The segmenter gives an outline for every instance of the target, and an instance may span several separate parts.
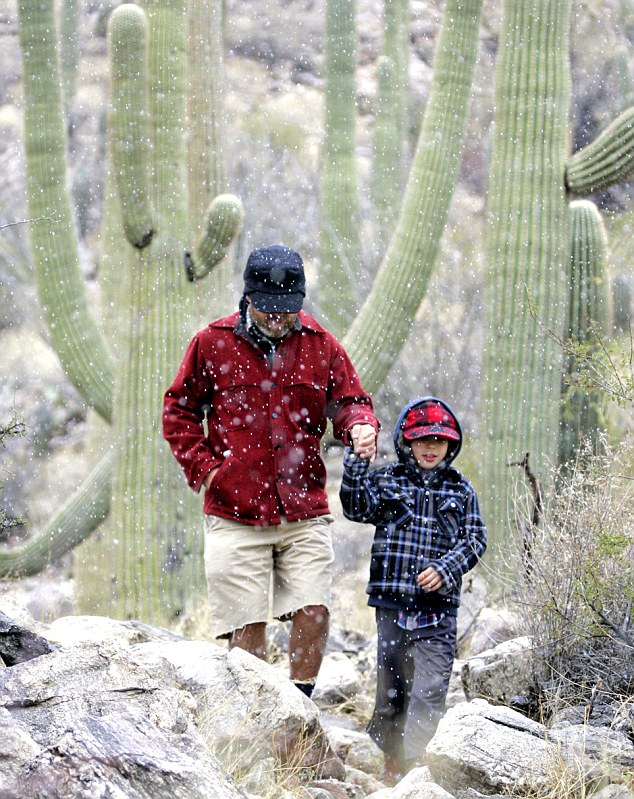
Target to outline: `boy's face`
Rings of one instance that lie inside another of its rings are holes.
[[[410,444],[412,453],[420,468],[427,470],[433,469],[446,457],[449,445],[449,440],[434,435],[430,435],[422,438],[413,440]]]

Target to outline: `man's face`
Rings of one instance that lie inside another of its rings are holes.
[[[293,329],[298,313],[267,313],[258,311],[251,302],[250,307],[250,312],[251,318],[254,323],[265,336],[272,338],[281,338]]]

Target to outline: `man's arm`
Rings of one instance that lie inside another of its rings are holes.
[[[376,438],[381,425],[374,414],[371,396],[363,388],[357,373],[341,344],[333,338],[335,345],[334,356],[331,361],[330,368],[331,379],[329,387],[327,413],[333,424],[333,432],[336,438],[352,446],[361,457],[373,460],[376,454]]]
[[[176,458],[182,467],[189,485],[198,492],[210,474],[222,461],[223,442],[214,429],[210,429],[207,437],[203,425],[204,414],[203,409],[205,402],[209,402],[209,382],[202,367],[198,337],[195,337],[189,345],[172,384],[167,390],[164,396],[162,420],[162,432]]]

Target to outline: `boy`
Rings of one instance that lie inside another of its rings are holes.
[[[393,436],[398,461],[370,471],[370,462],[347,449],[344,459],[344,470],[340,494],[345,517],[354,521],[376,525],[371,557],[368,604],[376,609],[378,641],[376,702],[368,733],[385,754],[386,782],[394,782],[420,760],[442,714],[455,655],[457,615],[463,574],[474,567],[486,549],[486,532],[475,491],[467,479],[451,465],[462,445],[462,431],[456,416],[445,402],[434,397],[421,397],[408,404],[400,413]]]

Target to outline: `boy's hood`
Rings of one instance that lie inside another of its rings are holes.
[[[411,448],[404,442],[402,429],[405,417],[410,410],[417,407],[423,403],[431,401],[439,403],[453,417],[460,437],[457,442],[450,442],[454,446],[450,448],[450,452],[444,463],[448,465],[456,458],[462,446],[463,436],[462,429],[458,419],[449,405],[439,398],[432,396],[422,396],[413,400],[402,409],[397,420],[393,434],[393,439],[396,453],[400,462],[407,463],[413,463]]]

